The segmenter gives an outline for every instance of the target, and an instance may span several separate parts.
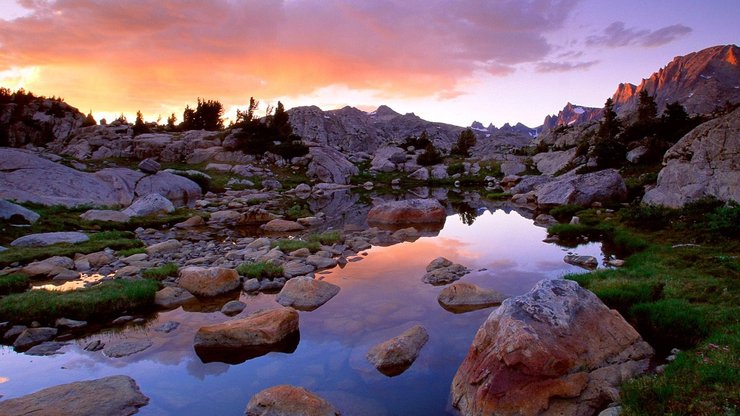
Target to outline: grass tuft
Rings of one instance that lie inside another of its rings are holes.
[[[4,276],[0,276],[0,295],[5,295],[13,293],[22,292],[26,290],[29,286],[30,282],[28,277],[24,275],[11,274]]]
[[[283,268],[270,262],[259,262],[255,263],[243,263],[236,268],[239,275],[249,278],[266,278],[271,279],[283,276]]]
[[[171,262],[163,265],[159,267],[153,268],[149,268],[142,271],[142,277],[149,279],[160,280],[173,276],[177,276],[179,269],[177,264]]]

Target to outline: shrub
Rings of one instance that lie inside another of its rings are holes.
[[[443,159],[441,155],[437,149],[431,143],[426,146],[424,151],[417,157],[417,163],[422,166],[429,166],[441,163]]]
[[[236,268],[237,272],[242,276],[249,278],[266,278],[271,279],[282,276],[283,272],[283,268],[270,262],[259,262],[255,263],[243,263]]]
[[[11,293],[22,292],[28,288],[29,284],[29,278],[24,275],[10,274],[12,275],[0,276],[0,295],[6,295]]]
[[[464,169],[464,165],[461,163],[452,163],[454,164],[450,164],[447,168],[447,174],[451,176],[457,174],[463,174],[465,170]]]
[[[322,233],[314,234],[309,235],[308,240],[314,242],[319,242],[320,244],[327,245],[334,244],[342,242],[342,236],[340,232],[335,230],[336,231],[326,231]]]
[[[708,233],[721,235],[725,237],[734,238],[740,237],[740,205],[734,202],[732,202],[725,206],[717,208],[706,216],[706,230]]]

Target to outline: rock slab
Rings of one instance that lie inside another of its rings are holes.
[[[299,310],[305,310],[307,311],[314,310],[328,301],[337,294],[340,290],[339,286],[323,281],[315,280],[308,277],[298,277],[293,279],[288,280],[276,298],[277,302],[284,306],[289,306]]]
[[[138,386],[134,380],[126,376],[119,375],[93,380],[76,382],[47,388],[28,395],[0,402],[0,414],[9,415],[29,415],[33,414],[54,415],[95,416],[97,415],[126,416],[137,413],[139,408],[146,405],[149,399],[141,393]]]
[[[485,308],[500,304],[506,297],[506,296],[492,289],[485,289],[473,284],[465,282],[456,282],[442,290],[438,297],[438,302],[446,309],[452,312],[466,312]]]
[[[261,391],[253,396],[250,400],[245,411],[246,416],[339,416],[340,412],[324,399],[303,388],[289,385],[278,385]]]
[[[14,247],[43,247],[59,243],[67,243],[74,244],[88,241],[90,239],[86,234],[78,232],[51,232],[49,233],[44,233],[32,234],[21,237],[13,241],[10,245]]]
[[[386,202],[373,207],[368,214],[368,223],[373,224],[393,224],[444,223],[446,218],[446,213],[444,208],[437,200],[431,199],[410,199],[410,200]]]
[[[179,285],[191,293],[197,296],[214,296],[226,293],[240,287],[240,279],[237,270],[217,267],[209,268],[192,266],[181,269],[179,273]]]
[[[527,294],[506,299],[488,318],[478,331],[468,354],[455,375],[452,386],[453,405],[466,415],[494,414],[499,415],[536,415],[546,411],[550,414],[591,415],[611,402],[619,400],[618,386],[622,382],[647,370],[653,350],[617,312],[608,308],[592,293],[580,287],[576,282],[565,280],[542,280]]]
[[[231,349],[269,346],[280,343],[286,337],[297,330],[299,321],[298,312],[291,308],[282,307],[280,308],[259,312],[244,318],[231,320],[223,323],[202,327],[196,332],[194,344],[198,348],[208,348]]]

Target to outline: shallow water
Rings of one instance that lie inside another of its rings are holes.
[[[170,415],[241,414],[252,395],[265,388],[279,384],[301,385],[327,399],[346,415],[427,415],[454,414],[449,403],[450,385],[455,372],[468,350],[476,331],[494,308],[459,314],[448,312],[437,303],[437,296],[443,288],[421,283],[425,267],[435,257],[444,256],[473,270],[461,280],[512,295],[524,294],[539,280],[583,270],[562,261],[567,251],[602,258],[600,243],[592,243],[568,250],[542,242],[547,232],[514,211],[483,211],[469,227],[456,215],[449,216],[439,235],[386,247],[372,247],[360,260],[316,277],[341,286],[340,294],[313,312],[300,312],[300,341],[292,353],[271,353],[232,365],[219,362],[203,363],[192,347],[194,334],[200,326],[229,320],[217,310],[228,298],[197,307],[159,313],[143,324],[108,330],[72,342],[62,350],[64,354],[47,357],[36,357],[15,353],[10,347],[0,347],[0,393],[6,398],[17,397],[49,386],[123,373],[135,379],[151,403],[140,410],[141,415]],[[416,324],[424,325],[429,333],[429,340],[414,364],[403,374],[390,378],[381,374],[365,360],[365,353],[374,345],[400,333]],[[112,343],[133,338],[150,338],[155,346],[128,357],[115,359],[82,350],[86,344],[97,339]],[[278,307],[274,295],[262,294],[255,296],[234,294],[248,305],[238,318],[261,309]],[[152,329],[166,321],[177,321],[181,325],[170,334],[162,334]]]

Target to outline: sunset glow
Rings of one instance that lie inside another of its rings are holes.
[[[717,44],[733,43],[740,39],[740,8],[732,1],[693,2],[687,1],[621,2],[562,0],[534,1],[412,1],[362,2],[293,0],[289,1],[126,1],[60,0],[54,1],[8,0],[0,4],[0,85],[13,89],[22,87],[40,94],[61,96],[84,112],[91,110],[99,117],[123,112],[130,116],[140,109],[150,121],[175,111],[179,118],[185,105],[194,103],[197,96],[218,99],[233,113],[236,107],[244,107],[252,95],[265,103],[281,100],[288,106],[317,105],[327,110],[348,105],[369,109],[384,103],[403,113],[412,111],[427,119],[468,126],[473,120],[497,124],[521,121],[534,127],[568,101],[599,107],[620,82],[637,82],[676,56]]]

